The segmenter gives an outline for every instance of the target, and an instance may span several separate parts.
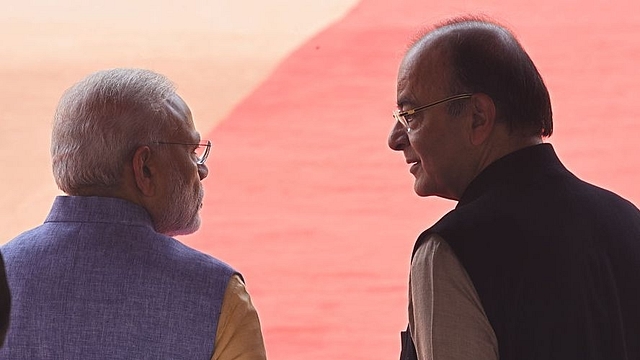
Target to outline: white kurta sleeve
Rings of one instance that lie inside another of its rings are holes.
[[[420,360],[498,360],[498,346],[495,334],[484,312],[480,300],[468,275],[448,244],[439,235],[432,235],[417,250],[411,263],[409,294],[409,321],[411,334]]]

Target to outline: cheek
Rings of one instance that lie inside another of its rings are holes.
[[[201,177],[197,167],[193,170],[192,177],[193,181],[196,187],[200,187],[201,185]]]
[[[194,163],[192,159],[183,160],[176,170],[181,173],[185,182],[190,183],[197,181],[199,179],[198,166]]]
[[[434,142],[425,136],[421,136],[417,133],[409,137],[409,142],[410,146],[413,150],[420,158],[423,162],[426,161],[433,152]]]

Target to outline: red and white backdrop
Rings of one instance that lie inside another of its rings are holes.
[[[273,359],[395,359],[399,350],[399,333],[406,325],[407,272],[411,248],[416,235],[456,204],[448,201],[418,198],[412,191],[412,178],[402,157],[386,148],[386,136],[393,123],[390,115],[395,106],[395,79],[397,66],[409,41],[421,28],[448,17],[468,13],[488,15],[512,29],[529,52],[548,85],[554,107],[555,133],[550,140],[569,169],[584,179],[610,189],[639,205],[640,147],[636,140],[640,110],[638,101],[640,70],[635,64],[640,60],[640,3],[600,1],[427,1],[407,0],[387,1],[279,2],[267,5],[256,1],[194,1],[128,8],[123,1],[104,7],[68,2],[66,11],[43,3],[35,14],[25,4],[0,16],[3,42],[9,44],[0,60],[0,175],[1,243],[42,221],[56,192],[49,170],[48,147],[51,116],[60,92],[90,71],[113,66],[148,67],[168,75],[191,106],[203,136],[215,144],[210,158],[202,230],[182,239],[187,244],[225,260],[242,272],[261,316],[268,354]],[[141,16],[151,8],[151,18]]]

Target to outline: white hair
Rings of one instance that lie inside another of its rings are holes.
[[[79,195],[83,189],[98,187],[114,187],[121,183],[124,166],[139,146],[162,140],[158,137],[175,125],[167,109],[166,100],[175,94],[175,86],[164,76],[145,69],[111,69],[97,72],[88,76],[67,90],[60,100],[54,117],[51,146],[53,172],[56,183],[61,190],[70,195]]]

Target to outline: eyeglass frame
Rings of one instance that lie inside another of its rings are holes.
[[[211,148],[212,144],[210,140],[206,140],[206,143],[184,143],[170,142],[158,141],[154,142],[154,144],[165,145],[180,145],[189,146],[206,147],[202,156],[201,157],[197,157],[197,159],[196,163],[199,165],[204,165],[209,155]]]
[[[405,117],[405,116],[414,114],[420,112],[437,105],[456,100],[471,98],[473,95],[473,93],[464,93],[447,97],[443,99],[424,105],[408,110],[403,110],[397,109],[393,111],[393,116],[396,121],[403,125],[405,129],[409,130],[409,122]]]

